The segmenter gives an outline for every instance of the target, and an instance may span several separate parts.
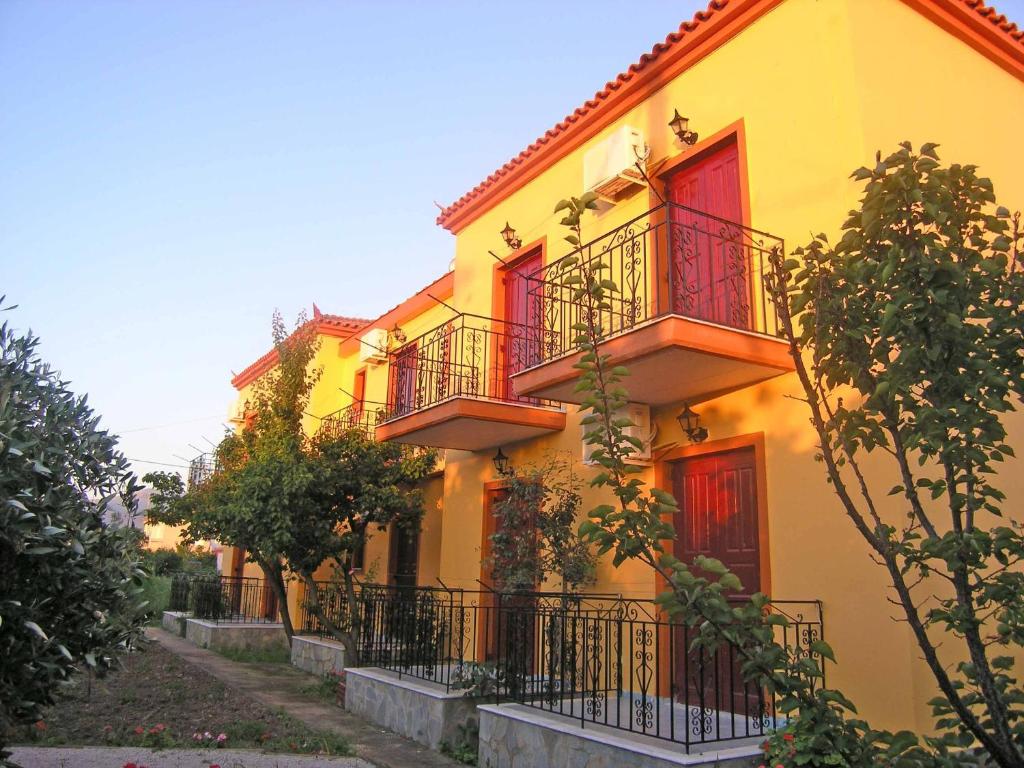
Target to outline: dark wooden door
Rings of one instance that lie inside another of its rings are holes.
[[[389,584],[401,587],[416,587],[417,578],[419,539],[419,532],[418,528],[401,527],[393,524],[391,530],[389,560]]]
[[[691,458],[675,463],[672,468],[673,491],[680,508],[675,521],[676,535],[675,556],[690,564],[699,555],[717,558],[738,576],[742,584],[742,596],[760,591],[760,549],[757,482],[754,451],[752,447]],[[676,632],[676,696],[690,705],[751,715],[759,709],[760,692],[743,682],[738,659],[730,646],[722,647],[713,656],[699,651],[687,651],[690,637],[681,629]]]
[[[244,582],[243,580],[246,557],[246,552],[244,548],[236,548],[235,557],[232,563],[232,570],[231,572],[232,582],[230,586],[230,604],[232,614],[238,614],[241,610],[243,586]]]
[[[742,211],[738,149],[733,143],[671,176],[668,184],[669,200],[679,206],[671,208],[669,234],[671,307],[674,313],[739,328],[750,328],[753,318],[751,306],[750,246],[740,225],[743,217]]]
[[[501,350],[498,387],[501,399],[534,402],[531,398],[521,397],[516,393],[512,376],[539,362],[541,309],[540,297],[530,295],[530,282],[527,277],[542,267],[542,254],[539,250],[528,255],[504,271],[504,323],[497,330],[500,335],[499,344]]]

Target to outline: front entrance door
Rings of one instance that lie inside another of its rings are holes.
[[[752,327],[750,262],[752,248],[739,224],[743,219],[741,199],[738,148],[735,144],[730,144],[692,165],[682,169],[670,177],[668,185],[669,201],[681,207],[671,207],[669,233],[671,307],[673,313],[733,327],[748,329]]]
[[[539,362],[541,309],[539,297],[529,295],[530,282],[527,277],[542,267],[542,254],[539,249],[523,258],[504,271],[504,323],[495,330],[499,333],[500,357],[499,380],[496,385],[501,399],[514,401],[537,402],[533,399],[519,396],[510,377]]]
[[[742,596],[760,591],[760,543],[758,523],[757,480],[753,447],[736,450],[685,459],[672,465],[673,493],[679,505],[676,521],[675,556],[689,564],[699,555],[716,558],[738,576],[742,584]],[[738,659],[730,647],[723,647],[712,657],[701,651],[686,652],[690,637],[682,628],[676,631],[677,660],[675,673],[677,697],[692,706],[750,714],[759,709],[761,693],[743,682]]]
[[[399,587],[415,587],[417,580],[418,552],[419,544],[419,528],[401,527],[393,524],[391,530],[389,560],[389,583]]]

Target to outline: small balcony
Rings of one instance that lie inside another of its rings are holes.
[[[530,350],[535,359],[512,378],[520,394],[579,404],[583,394],[573,391],[578,377],[574,324],[586,321],[586,305],[573,297],[576,287],[565,279],[592,270],[599,279],[614,281],[618,289],[607,296],[607,307],[594,311],[604,341],[601,352],[611,355],[611,364],[627,366],[631,375],[623,382],[632,401],[656,406],[679,401],[697,402],[755,384],[794,369],[787,344],[779,337],[778,317],[763,280],[771,253],[784,251],[783,241],[772,235],[680,205],[665,203],[605,234],[529,276],[532,313],[539,318]]]
[[[375,431],[377,426],[383,418],[386,408],[386,404],[365,400],[355,403],[321,418],[321,422],[316,431],[316,437],[336,438],[349,431],[356,430],[362,432],[371,438],[375,438]]]
[[[562,430],[565,425],[565,413],[556,404],[540,398],[521,394],[512,378],[525,367],[532,357],[533,337],[527,327],[471,314],[460,314],[389,354],[389,395],[383,418],[375,430],[377,439],[441,448],[480,451]]]

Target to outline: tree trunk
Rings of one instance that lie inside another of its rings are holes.
[[[346,604],[349,617],[349,631],[344,629],[327,616],[320,601],[319,589],[311,574],[307,573],[299,574],[306,587],[309,607],[320,622],[343,646],[345,651],[345,667],[360,667],[359,649],[357,640],[359,636],[357,626],[359,620],[355,618],[359,612],[355,602],[354,589],[346,583]],[[350,577],[346,575],[346,581],[350,582]]]
[[[287,590],[284,582],[282,566],[277,562],[266,562],[261,559],[257,561],[264,573],[264,577],[276,596],[278,604],[278,609],[289,646],[291,646],[294,632],[289,610]]]

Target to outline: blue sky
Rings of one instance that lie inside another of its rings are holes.
[[[219,435],[232,394],[229,377],[268,349],[270,314],[277,307],[289,318],[315,301],[325,311],[372,318],[443,272],[453,254],[454,238],[436,226],[434,200],[446,203],[460,196],[706,4],[703,0],[566,2],[234,2],[129,2],[1,0],[0,5],[0,293],[19,306],[7,319],[42,336],[44,354],[95,406],[141,472],[156,467],[141,460],[178,464]],[[999,7],[1016,19],[1024,17],[1024,0],[1004,1]]]

